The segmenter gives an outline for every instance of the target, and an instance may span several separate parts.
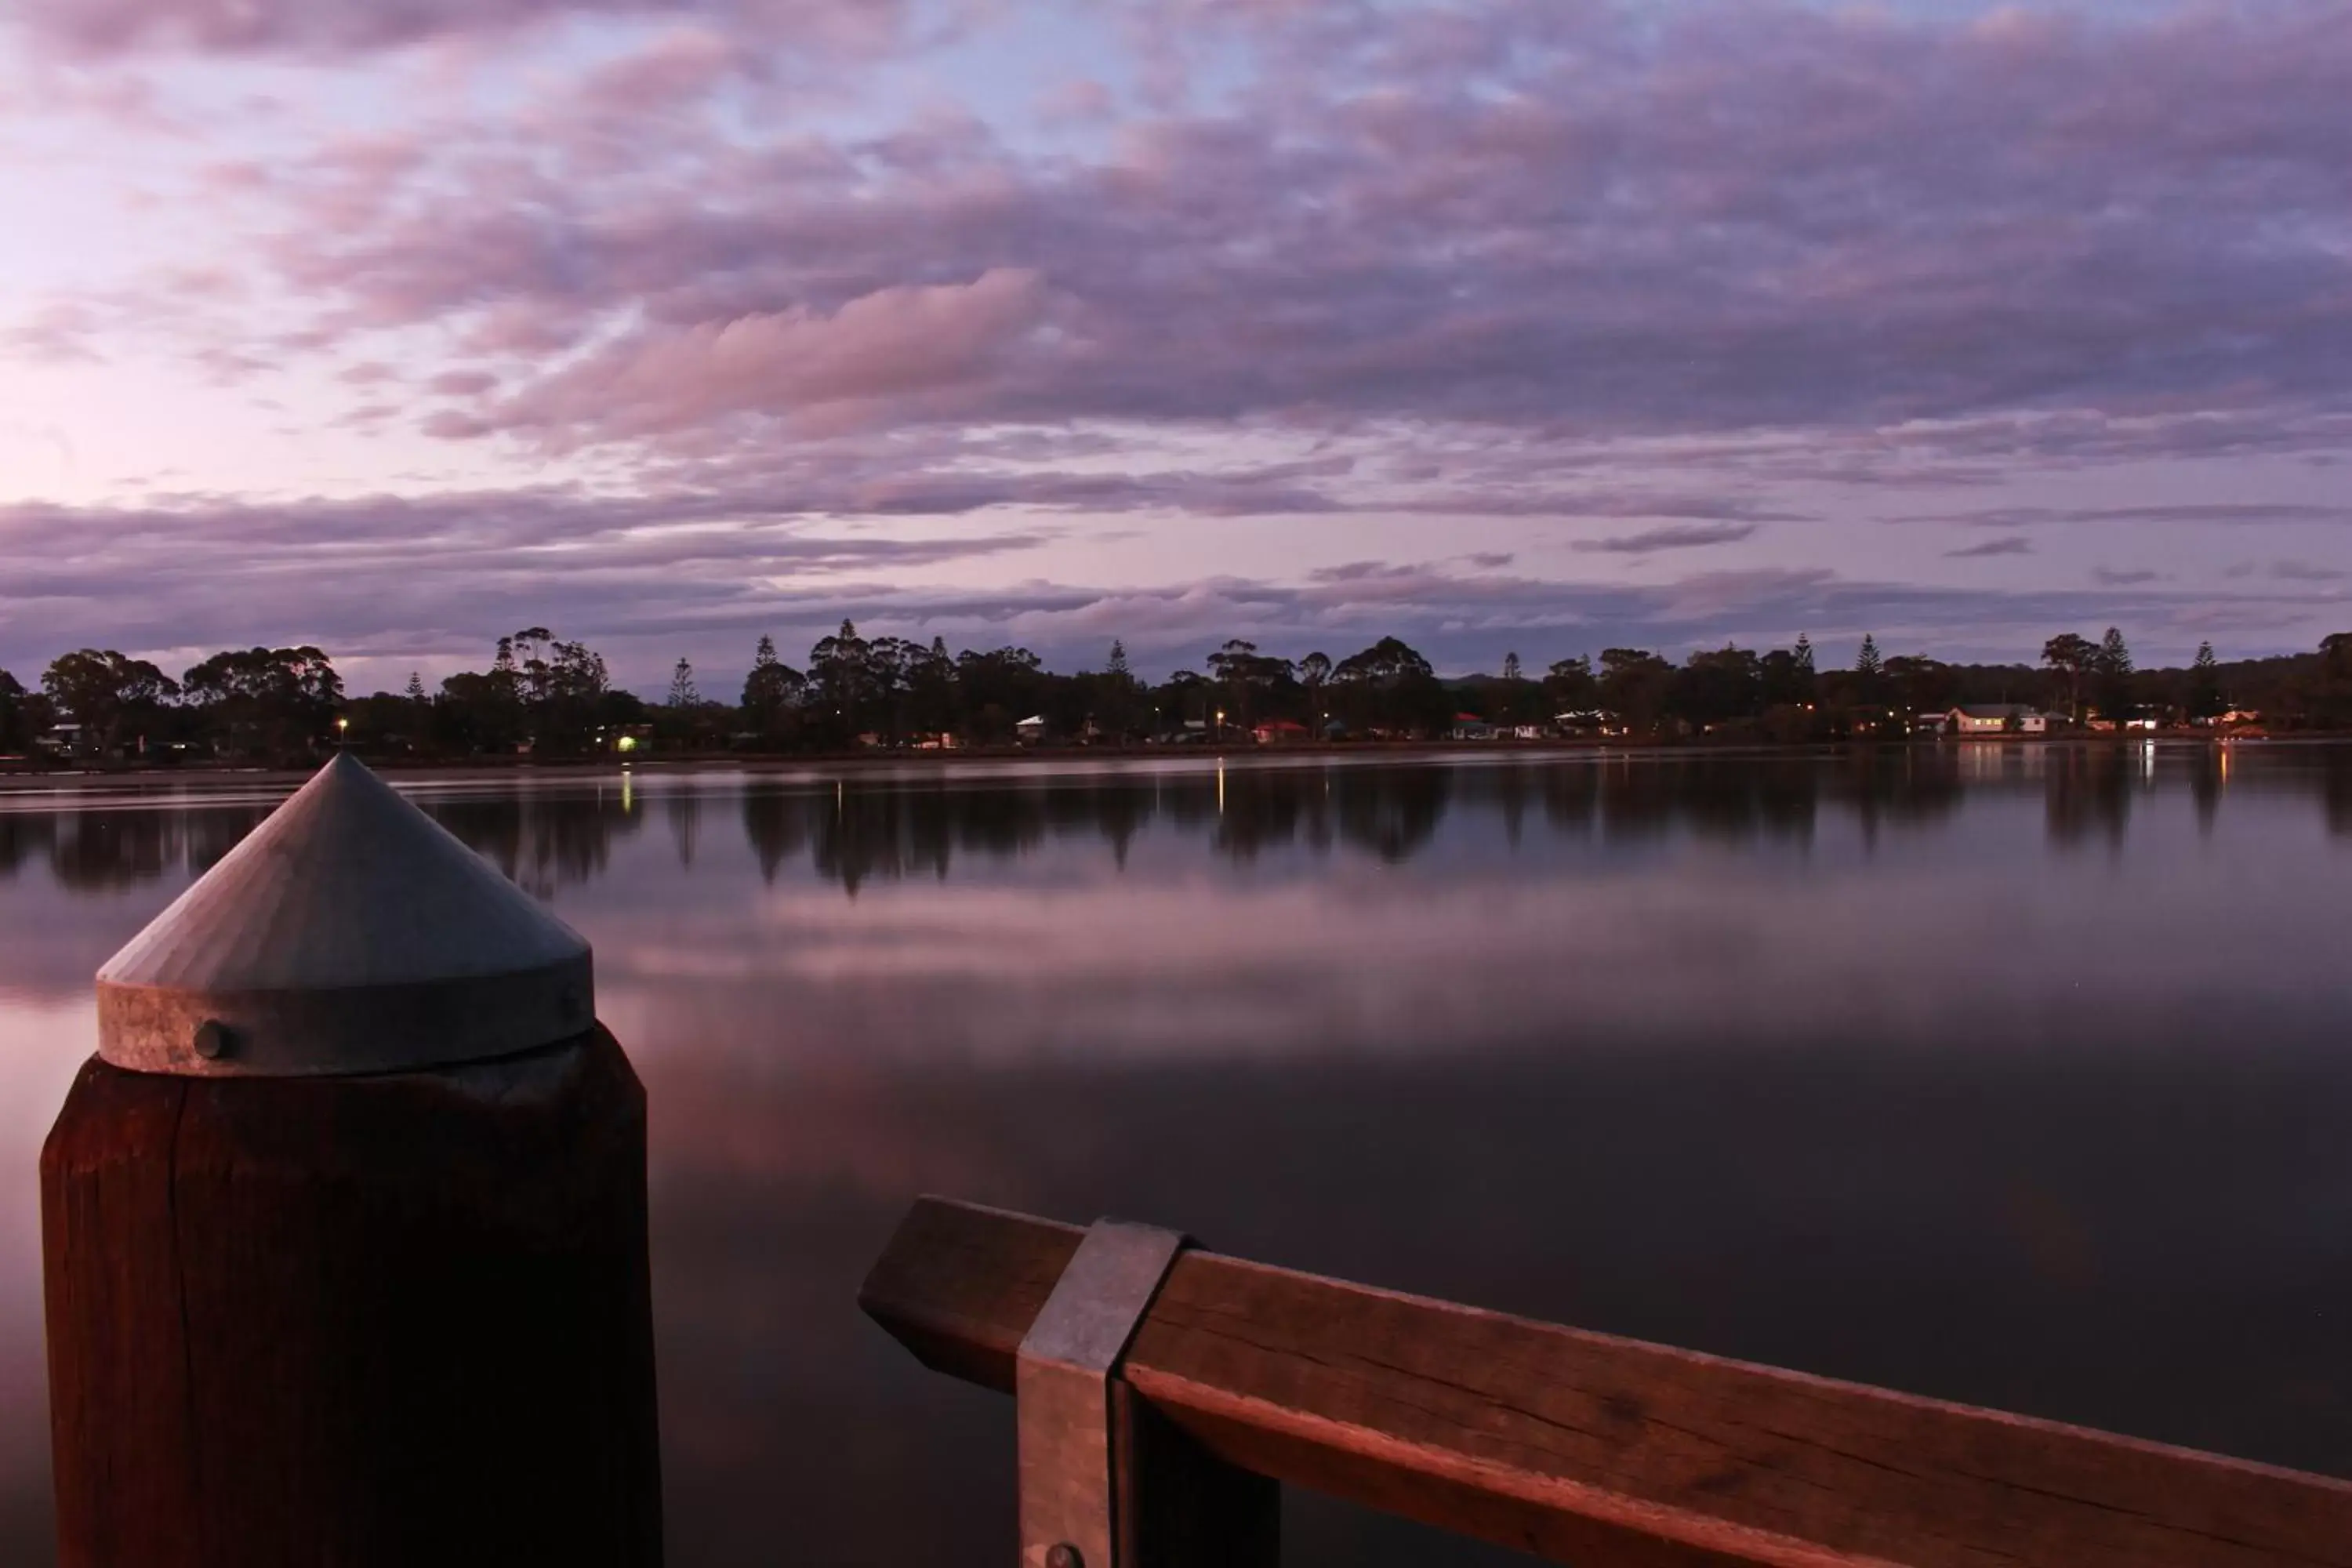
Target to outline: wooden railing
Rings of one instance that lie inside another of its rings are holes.
[[[1062,1447],[1022,1412],[1024,1563],[1030,1568],[1253,1568],[1276,1561],[1277,1483],[1290,1484],[1584,1568],[1696,1568],[1697,1564],[1828,1568],[2352,1568],[2352,1483],[1570,1329],[1185,1249],[1176,1254],[1107,1367],[1108,1455]],[[1034,1324],[1051,1299],[1065,1311],[1065,1270],[1092,1232],[1045,1220],[926,1197],[909,1212],[861,1290],[863,1309],[931,1368],[1030,1399]],[[1050,1540],[1076,1494],[1107,1488],[1094,1501],[1114,1523],[1108,1551]]]

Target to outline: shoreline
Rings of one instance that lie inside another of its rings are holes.
[[[386,779],[464,784],[541,780],[555,782],[616,775],[727,774],[780,775],[919,769],[946,773],[1118,762],[1329,762],[1424,759],[1696,758],[1822,757],[1954,745],[2032,750],[2156,745],[2174,749],[2230,743],[2287,745],[2343,742],[2352,737],[2333,731],[2283,737],[2167,732],[2151,735],[1996,736],[1811,742],[1790,745],[1580,742],[1397,742],[1231,746],[1158,746],[1008,748],[780,754],[726,753],[535,762],[528,760],[371,761],[369,766]],[[316,768],[204,765],[0,771],[0,796],[107,792],[163,793],[177,788],[290,787],[308,780]]]

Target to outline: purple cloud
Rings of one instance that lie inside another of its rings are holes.
[[[493,126],[357,196],[331,173],[292,198],[358,221],[289,223],[271,260],[337,332],[451,323],[489,353],[596,344],[595,353],[436,428],[559,441],[704,439],[709,421],[1170,420],[1393,418],[1643,432],[1883,425],[2090,409],[2151,419],[2263,409],[2271,425],[2345,414],[2352,318],[2343,289],[2341,173],[2352,146],[2337,98],[2352,66],[2352,15],[2315,3],[2132,23],[1982,26],[1836,16],[1792,5],[1691,7],[1654,27],[1611,13],[1493,0],[1446,24],[1310,7],[1208,12],[1276,60],[1330,54],[1227,110],[1146,121],[1089,155],[1028,155],[957,116],[855,141],[746,143],[716,131],[632,178],[592,115],[550,141],[533,126],[530,160]],[[859,379],[837,350],[940,319],[940,376],[904,338],[879,357],[904,374]],[[2228,106],[2192,128],[2145,112],[2152,98]],[[1465,68],[1491,90],[1460,91]]]
[[[967,283],[887,288],[848,300],[831,312],[800,309],[749,315],[667,332],[643,332],[541,379],[480,417],[480,427],[593,440],[655,437],[695,431],[744,414],[773,414],[809,434],[959,415],[984,417],[1025,341],[1045,328],[1053,303],[1034,271],[992,268]]]
[[[1823,568],[1721,570],[1646,585],[1567,581],[1479,562],[1402,563],[1364,559],[1283,577],[1206,576],[1150,585],[1030,581],[992,589],[902,579],[982,560],[1029,556],[1051,542],[1035,531],[901,539],[754,516],[748,503],[707,497],[623,499],[549,491],[257,504],[184,497],[160,507],[0,507],[0,575],[11,584],[12,614],[0,627],[0,664],[26,673],[66,647],[115,645],[179,668],[219,647],[308,640],[328,647],[362,690],[480,661],[498,630],[542,623],[605,648],[623,679],[654,689],[683,653],[723,687],[762,632],[803,647],[849,615],[868,630],[979,646],[1020,642],[1075,668],[1120,637],[1150,668],[1197,663],[1203,650],[1238,634],[1294,655],[1318,646],[1336,654],[1399,634],[1451,669],[1488,668],[1507,650],[1555,658],[1627,643],[1680,652],[1732,639],[1769,647],[1808,630],[1822,643],[1875,631],[1883,640],[1953,658],[2026,658],[2055,627],[2123,623],[2147,657],[2184,656],[2200,635],[2274,637],[2278,627],[2336,620],[2343,612],[2332,584],[2285,579],[2218,598],[2173,592],[1963,589],[1847,578]],[[143,584],[134,598],[119,590],[132,572]]]
[[[569,18],[693,16],[787,32],[803,45],[873,47],[897,35],[912,10],[907,0],[17,0],[14,18],[36,35],[76,55],[99,58],[142,50],[235,55],[352,53],[394,48],[451,36],[495,34]]]
[[[2352,521],[2352,506],[2264,502],[2163,505],[2099,508],[2012,507],[1905,517],[1895,521],[2012,530],[2057,525],[2111,523],[2177,524],[2196,526],[2288,525]]]
[[[1660,640],[1874,631],[1953,652],[2132,616],[2136,641],[2209,614],[2285,627],[2328,611],[2326,564],[2252,568],[2201,612],[2101,567],[2080,594],[2015,596],[1847,581],[1827,566],[1857,514],[1989,531],[1953,558],[2026,553],[2059,528],[2305,528],[2277,548],[2333,559],[2308,533],[2352,516],[2323,500],[2178,502],[2177,494],[2310,497],[2308,463],[2352,447],[2351,161],[2352,10],[2321,0],[2046,16],[1692,0],[1662,8],[1491,0],[1425,7],[1183,0],[1090,11],[1129,58],[1061,61],[977,111],[896,76],[828,68],[931,47],[940,24],[1003,9],[919,0],[25,0],[6,37],[73,56],[81,111],[199,150],[182,193],[219,251],[144,279],[16,296],[0,351],[55,376],[164,362],[284,409],[285,430],[465,473],[466,493],[303,501],[217,495],[0,511],[10,658],[78,639],[196,645],[250,613],[340,645],[418,647],[539,618],[627,638],[729,637],[768,617],[851,609],[1057,640],[1292,626],[1334,641],[1377,620],[1483,659],[1481,638],[1550,628]],[[1242,580],[1181,564],[1068,567],[1048,547],[1157,514],[1291,521]],[[1736,542],[1794,520],[1774,575],[1715,572],[1640,590],[1506,574],[1557,548],[1630,559]],[[217,106],[251,56],[369,111],[249,122]],[[2260,461],[2275,489],[2115,483],[2131,464]],[[1000,584],[1011,559],[1095,586],[925,587],[919,574]],[[1406,528],[1455,529],[1426,566],[1374,559]],[[2054,469],[2099,474],[2100,507],[2062,505],[2033,485]],[[950,82],[970,60],[937,54],[920,74]]]
[[[1638,555],[1705,547],[1745,540],[1758,531],[1755,524],[1747,523],[1668,525],[1628,534],[1575,541],[1571,547],[1579,552]]]

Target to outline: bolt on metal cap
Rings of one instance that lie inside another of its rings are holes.
[[[594,1022],[592,956],[588,943],[352,757],[341,752],[106,963],[97,976],[100,1058],[126,1069],[200,1076],[324,1076],[400,1071],[503,1057],[584,1033]]]

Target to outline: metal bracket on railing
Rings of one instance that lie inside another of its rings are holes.
[[[1119,1441],[1111,1386],[1117,1365],[1186,1240],[1180,1233],[1105,1218],[1091,1227],[1019,1346],[1016,1378],[1023,1568],[1132,1568],[1118,1555],[1117,1486]]]

